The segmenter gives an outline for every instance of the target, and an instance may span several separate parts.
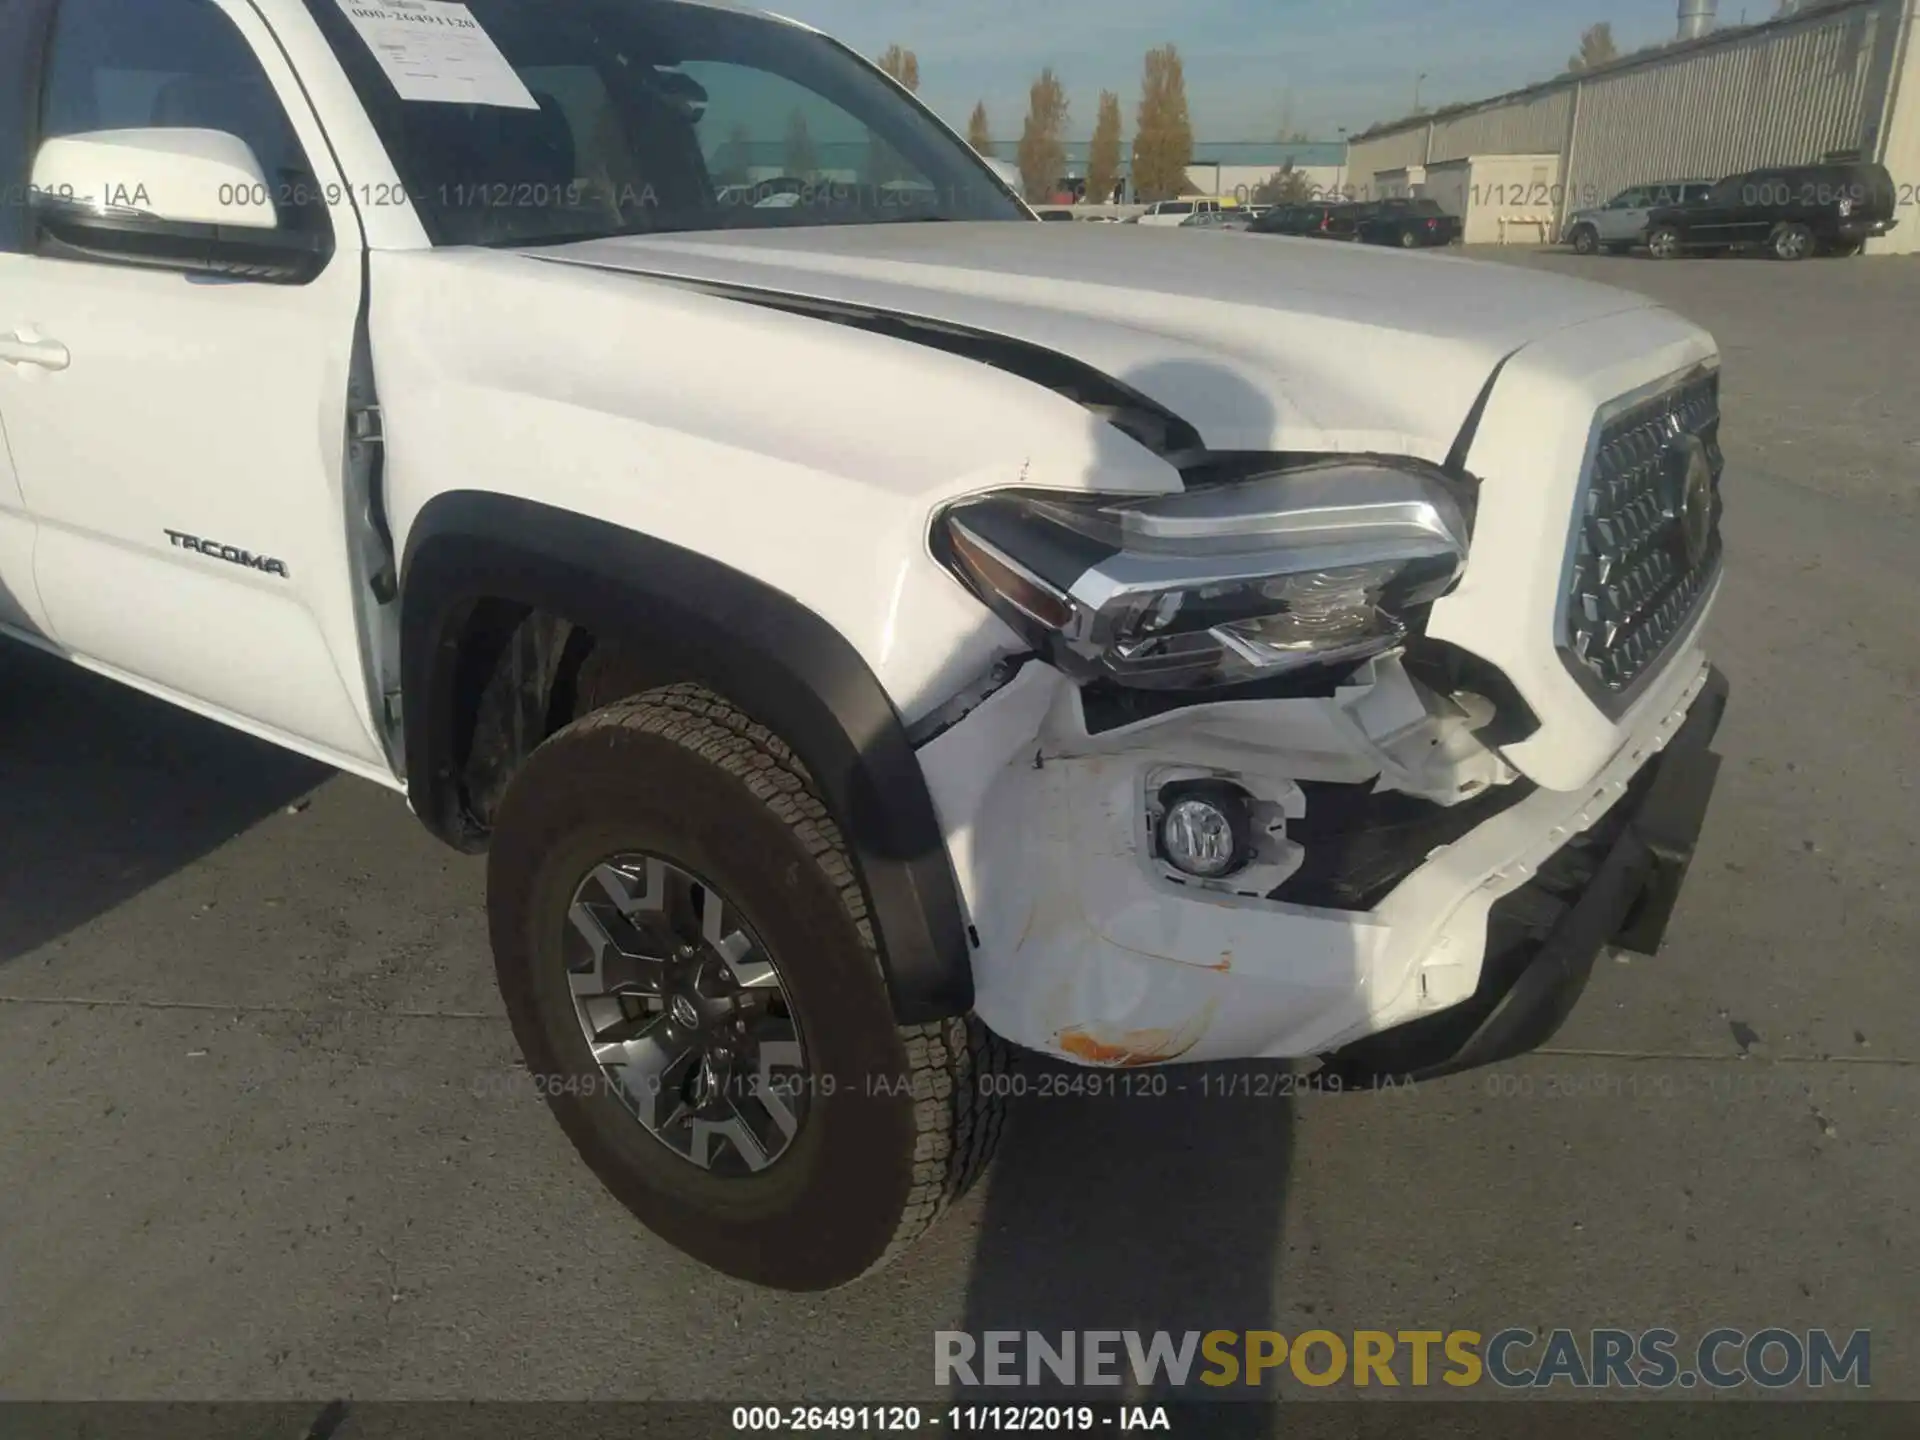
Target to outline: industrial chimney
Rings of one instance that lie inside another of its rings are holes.
[[[1682,40],[1696,39],[1710,32],[1714,26],[1717,4],[1717,0],[1679,0],[1678,21],[1678,38]]]

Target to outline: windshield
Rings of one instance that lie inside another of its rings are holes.
[[[931,220],[1032,220],[985,163],[880,72],[826,37],[770,18],[681,0],[467,0],[475,29],[450,39],[443,30],[420,36],[418,14],[441,10],[409,0],[307,0],[377,127],[413,206],[435,245],[526,245],[645,233]]]

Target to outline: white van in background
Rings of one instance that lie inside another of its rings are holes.
[[[1217,214],[1222,207],[1218,198],[1186,198],[1156,202],[1143,213],[1127,222],[1155,226],[1180,226],[1199,214]]]

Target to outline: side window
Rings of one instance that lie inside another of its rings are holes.
[[[1746,188],[1758,177],[1742,174],[1725,178],[1713,186],[1706,198],[1713,204],[1719,206],[1741,205]]]
[[[32,61],[41,48],[38,37],[40,17],[23,4],[0,0],[0,252],[17,252],[28,248],[27,197],[32,158],[27,154],[33,127]]]
[[[260,161],[282,228],[324,232],[331,224],[304,152],[270,82],[243,36],[211,0],[61,0],[45,67],[40,118],[42,139],[95,131],[158,128],[203,128],[227,132],[246,142]]]
[[[1159,213],[1165,214],[1186,216],[1194,213],[1195,208],[1193,202],[1166,202],[1164,206]]]

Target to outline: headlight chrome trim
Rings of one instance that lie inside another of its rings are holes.
[[[1198,688],[1356,660],[1391,649],[1406,640],[1409,614],[1449,591],[1465,567],[1470,521],[1457,495],[1457,480],[1435,467],[1400,457],[1353,456],[1262,472],[1231,483],[1140,498],[1005,489],[955,503],[935,517],[934,552],[979,598],[1078,679],[1105,678],[1147,688]],[[969,562],[967,552],[990,556],[1010,574],[1061,602],[1051,622]]]

